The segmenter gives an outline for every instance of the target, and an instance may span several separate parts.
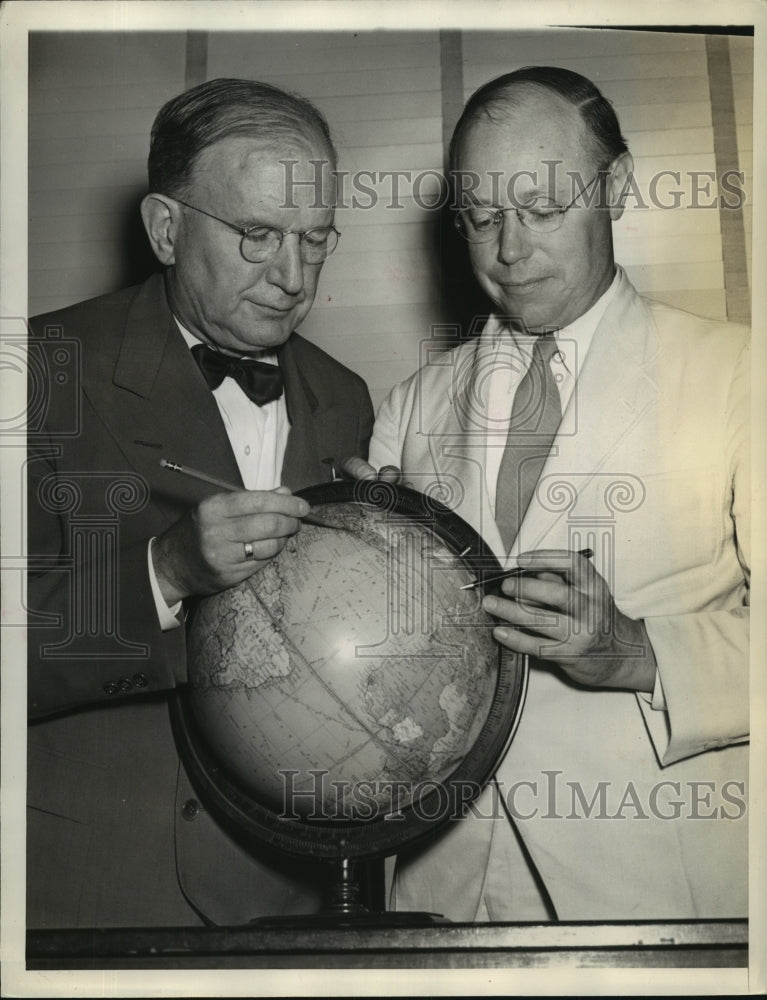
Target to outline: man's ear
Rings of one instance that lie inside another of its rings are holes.
[[[613,162],[608,179],[607,190],[607,203],[609,207],[611,220],[616,221],[622,216],[624,208],[624,202],[629,190],[630,181],[633,171],[633,159],[630,153],[626,151],[618,156]]]
[[[141,216],[153,251],[160,263],[169,266],[175,264],[175,246],[180,209],[176,201],[162,194],[150,193],[141,201]]]

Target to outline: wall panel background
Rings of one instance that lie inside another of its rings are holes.
[[[29,294],[30,315],[85,299],[139,280],[152,265],[137,207],[146,189],[146,155],[151,124],[160,105],[184,88],[186,34],[182,33],[30,33],[29,58]]]

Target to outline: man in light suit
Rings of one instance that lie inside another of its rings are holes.
[[[357,475],[401,475],[421,490],[439,482],[460,515],[481,533],[501,559],[527,569],[482,603],[500,621],[493,635],[506,648],[531,657],[529,687],[519,729],[482,800],[425,848],[400,858],[395,889],[397,907],[435,910],[458,920],[632,919],[747,916],[748,605],[749,601],[748,331],[694,316],[640,298],[614,259],[611,225],[622,213],[621,197],[633,165],[612,107],[588,79],[564,70],[532,66],[492,81],[470,98],[450,145],[460,232],[466,237],[474,275],[496,309],[479,336],[436,358],[391,392],[377,416],[368,465],[349,465]]]
[[[320,905],[323,879],[316,867],[251,855],[230,838],[206,811],[180,764],[170,727],[166,696],[187,678],[183,615],[186,600],[233,586],[257,572],[298,530],[309,505],[290,491],[333,477],[332,465],[366,447],[372,426],[371,399],[362,380],[294,332],[312,306],[322,264],[336,244],[331,180],[336,156],[326,121],[309,102],[269,86],[244,80],[213,80],[168,101],[154,123],[149,160],[150,193],[141,204],[145,229],[164,271],[138,286],[38,318],[30,338],[31,370],[46,373],[31,390],[43,399],[43,419],[30,428],[29,497],[29,700],[27,914],[29,927],[183,925],[245,922],[253,916],[314,911]],[[166,457],[240,487],[231,493],[185,478],[159,465]],[[286,187],[287,160],[297,185]]]

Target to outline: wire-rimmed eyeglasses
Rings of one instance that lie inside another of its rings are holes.
[[[489,209],[476,206],[459,211],[455,218],[455,225],[461,235],[470,243],[483,243],[492,241],[500,231],[506,213],[515,212],[521,224],[536,233],[552,233],[562,226],[566,214],[579,198],[588,191],[606,170],[602,169],[579,191],[568,205],[564,206],[545,198],[538,198],[528,206],[500,209]]]
[[[241,227],[177,198],[173,199],[185,207],[215,220],[241,236],[240,253],[245,260],[252,263],[264,262],[277,253],[282,245],[285,236],[292,233],[298,236],[302,262],[309,264],[321,264],[335,249],[341,234],[334,226],[313,228],[307,231],[285,230],[261,224],[245,227]]]

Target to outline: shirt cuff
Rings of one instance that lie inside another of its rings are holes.
[[[667,705],[660,677],[660,673],[656,666],[655,680],[652,692],[637,692],[639,697],[654,710],[659,711],[667,711]]]
[[[156,537],[152,537],[149,542],[147,551],[148,573],[153,597],[161,630],[168,631],[180,627],[182,623],[178,616],[183,603],[180,601],[169,607],[162,594],[154,569],[152,554],[152,546]]]
[[[656,668],[655,682],[652,694],[651,706],[653,710],[667,711],[667,705],[660,677],[660,671]]]

